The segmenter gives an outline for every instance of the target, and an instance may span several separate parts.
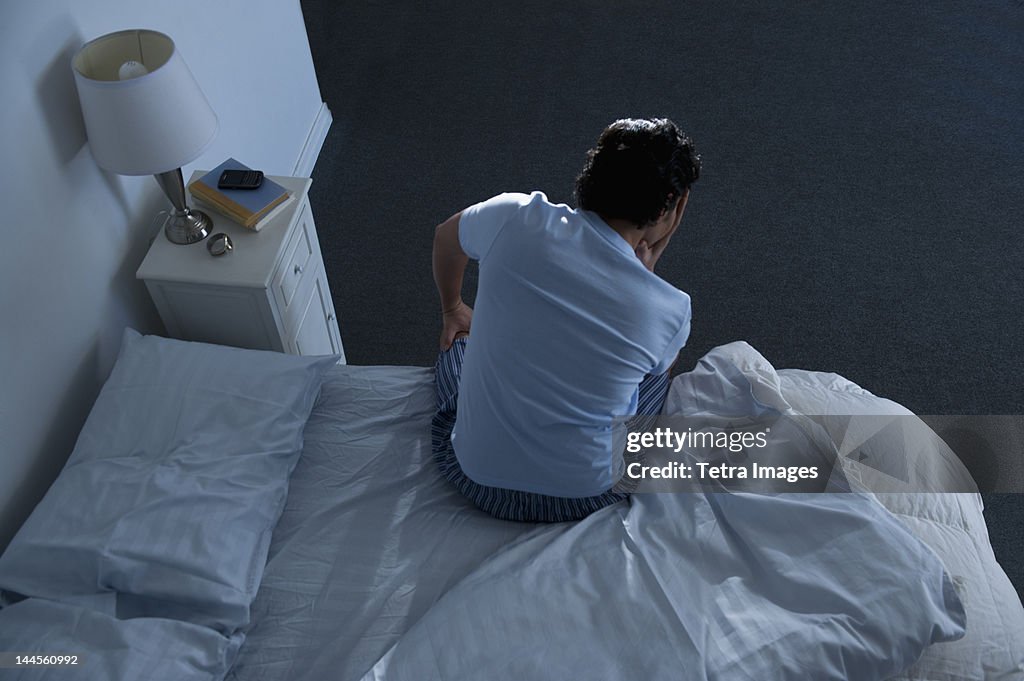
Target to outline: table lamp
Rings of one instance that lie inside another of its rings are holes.
[[[181,167],[197,158],[213,139],[218,129],[218,119],[171,38],[157,31],[137,29],[121,31],[102,36],[84,45],[74,58],[72,64],[88,138],[94,158],[100,167],[121,175],[154,175],[173,206],[165,224],[165,235],[175,244],[189,244],[201,241],[210,233],[212,223],[208,215],[187,206]]]

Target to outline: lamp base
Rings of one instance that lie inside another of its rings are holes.
[[[173,243],[183,245],[196,243],[205,239],[212,231],[212,221],[208,215],[198,210],[187,208],[183,211],[176,211],[170,214],[166,221],[164,230],[167,239]]]

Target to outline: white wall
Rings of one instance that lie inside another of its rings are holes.
[[[186,0],[179,2],[92,0],[17,0],[0,3],[0,152],[0,417],[0,548],[5,546],[64,464],[89,409],[116,356],[122,329],[128,324],[144,332],[163,332],[144,286],[133,277],[148,247],[156,213],[167,205],[153,177],[121,177],[99,170],[89,153],[69,59],[84,42],[113,30],[150,27],[171,35],[220,119],[220,134],[205,154],[184,170],[186,179],[194,168],[211,168],[229,155],[271,174],[293,174],[302,156],[307,173],[319,147],[302,154],[312,129],[325,134],[321,100],[298,0]]]

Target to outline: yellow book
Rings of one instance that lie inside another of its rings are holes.
[[[222,207],[214,204],[209,203],[193,195],[194,203],[197,208],[218,213],[243,226],[254,231],[259,231],[286,209],[294,197],[290,194],[284,200],[260,218],[251,224],[247,224],[238,217]]]

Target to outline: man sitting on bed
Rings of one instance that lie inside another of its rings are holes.
[[[612,445],[612,422],[629,415],[660,413],[668,388],[670,369],[690,333],[690,297],[654,274],[655,265],[678,227],[701,164],[690,139],[667,119],[626,119],[608,125],[589,154],[575,187],[579,209],[549,202],[543,193],[505,193],[467,208],[437,226],[433,247],[433,270],[443,310],[442,348],[436,367],[438,410],[433,421],[433,452],[444,476],[481,509],[506,520],[551,522],[573,520],[628,497],[622,451]],[[480,261],[475,313],[461,300],[462,277],[469,258]]]

